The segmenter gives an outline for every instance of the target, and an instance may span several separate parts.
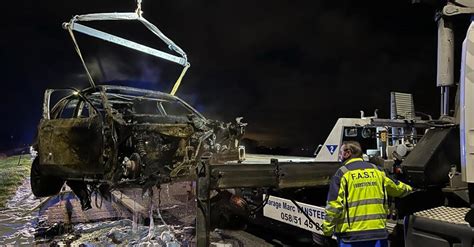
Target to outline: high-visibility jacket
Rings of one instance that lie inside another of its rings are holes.
[[[384,239],[388,237],[388,233],[386,229],[386,222],[388,211],[387,200],[387,196],[398,197],[402,197],[410,193],[412,189],[410,186],[387,176],[383,170],[375,165],[364,161],[360,158],[352,158],[344,163],[338,170],[332,178],[328,194],[327,205],[325,211],[326,215],[323,224],[323,231],[326,236],[330,236],[334,233],[337,238],[345,242],[352,242]]]

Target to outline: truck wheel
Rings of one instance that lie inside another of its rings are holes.
[[[51,176],[46,176],[41,174],[41,170],[39,166],[39,159],[40,158],[36,157],[32,164],[30,175],[30,179],[31,189],[33,193],[36,197],[42,197],[51,196],[59,193],[65,181],[57,177]]]

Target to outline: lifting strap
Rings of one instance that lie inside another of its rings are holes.
[[[93,37],[119,45],[138,51],[157,57],[182,65],[183,69],[179,77],[175,83],[170,94],[175,95],[187,70],[190,66],[185,52],[170,39],[163,34],[157,27],[142,17],[141,0],[137,0],[137,8],[135,12],[113,13],[97,13],[74,16],[68,23],[63,23],[63,28],[68,30],[77,52],[86,71],[90,83],[92,87],[96,87],[94,81],[90,73],[84,60],[73,31],[79,32]],[[115,21],[118,20],[127,21],[136,20],[143,24],[150,31],[157,36],[173,51],[179,54],[181,56],[176,56],[123,38],[80,24],[76,22],[99,21]]]

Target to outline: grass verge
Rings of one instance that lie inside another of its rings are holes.
[[[26,154],[21,156],[12,156],[5,159],[0,159],[0,208],[4,207],[7,200],[13,196],[19,186],[25,178],[29,176],[31,164],[30,155]]]

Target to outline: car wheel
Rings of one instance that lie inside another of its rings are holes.
[[[44,197],[54,195],[59,193],[65,181],[57,177],[51,176],[46,176],[41,174],[41,170],[39,166],[39,159],[40,158],[36,157],[32,164],[30,175],[30,179],[31,189],[33,193],[36,197]]]

